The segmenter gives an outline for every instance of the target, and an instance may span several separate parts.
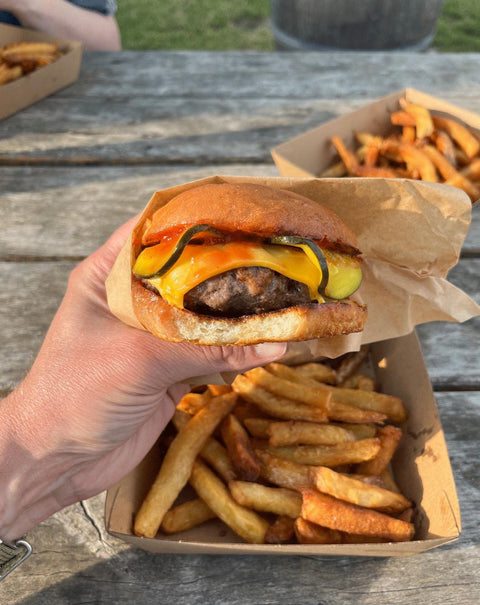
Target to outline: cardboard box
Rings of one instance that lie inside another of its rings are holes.
[[[394,474],[403,493],[415,503],[416,539],[411,542],[350,545],[256,545],[246,544],[219,521],[210,521],[194,529],[172,536],[167,536],[160,533],[153,539],[136,537],[132,531],[133,519],[159,468],[159,453],[156,446],[135,470],[108,491],[105,514],[107,531],[135,547],[158,553],[221,554],[272,554],[394,556],[405,556],[428,550],[457,539],[460,533],[460,511],[446,446],[433,394],[418,340],[414,332],[406,336],[371,344],[373,370],[383,392],[400,396],[409,412],[404,436],[393,461]]]
[[[53,63],[28,74],[10,83],[0,86],[0,119],[7,117],[72,83],[78,79],[82,56],[82,47],[80,42],[68,41],[36,31],[8,25],[0,24],[0,46],[11,43],[23,41],[46,42],[58,43],[63,55]]]
[[[349,149],[353,149],[357,147],[354,136],[354,132],[367,132],[380,135],[386,135],[393,131],[390,119],[390,113],[399,109],[398,99],[404,97],[407,101],[421,105],[439,114],[454,117],[475,129],[480,130],[480,116],[434,97],[411,88],[404,88],[365,106],[358,110],[322,124],[316,128],[308,131],[277,146],[271,150],[272,157],[281,175],[292,177],[314,177],[318,176],[338,159],[336,151],[330,140],[332,136],[338,135]]]

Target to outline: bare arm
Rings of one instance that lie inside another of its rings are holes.
[[[105,16],[99,13],[78,7],[65,0],[0,0],[0,9],[9,11],[20,21],[23,26],[42,31],[63,38],[82,41],[86,50],[98,50],[113,51],[121,49],[120,33],[114,16]]]
[[[202,347],[186,343],[172,343],[160,340],[145,331],[132,328],[118,321],[109,311],[106,299],[105,280],[120,249],[135,223],[135,219],[117,231],[102,247],[76,267],[70,278],[67,291],[34,364],[22,384],[0,403],[0,539],[15,540],[47,517],[67,505],[94,495],[111,486],[124,476],[144,457],[168,422],[180,397],[189,391],[183,381],[212,372],[240,371],[278,359],[285,353],[285,344],[273,343],[247,347]]]

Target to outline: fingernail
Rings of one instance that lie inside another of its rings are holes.
[[[259,344],[254,347],[255,351],[255,355],[260,358],[271,359],[277,359],[285,355],[287,348],[287,344],[285,343],[269,342]]]

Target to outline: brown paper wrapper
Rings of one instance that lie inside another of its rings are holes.
[[[290,344],[284,361],[297,363],[322,357],[335,357],[349,351],[358,350],[360,345],[405,335],[411,332],[416,325],[432,321],[462,322],[480,314],[480,307],[470,297],[447,281],[448,272],[456,264],[471,221],[471,202],[465,193],[453,187],[403,179],[354,178],[326,179],[271,178],[214,176],[210,178],[155,192],[121,251],[106,283],[108,303],[113,314],[126,324],[143,329],[133,310],[131,292],[132,264],[140,249],[132,243],[139,240],[144,228],[146,218],[182,191],[207,183],[248,182],[289,190],[305,196],[328,207],[339,215],[357,235],[364,260],[363,268],[364,276],[358,295],[368,306],[368,319],[363,333]],[[197,384],[218,381],[220,376],[198,377]],[[232,376],[223,376],[229,382]]]

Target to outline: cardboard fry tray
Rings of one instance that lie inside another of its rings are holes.
[[[0,86],[0,119],[7,117],[63,88],[77,80],[79,75],[82,56],[82,47],[80,42],[74,41],[69,41],[36,31],[10,25],[0,24],[0,46],[11,43],[25,41],[58,43],[59,47],[63,54],[60,58],[51,64],[38,69],[7,84]]]
[[[113,535],[134,546],[156,553],[213,554],[287,554],[379,556],[406,556],[428,550],[457,539],[461,529],[459,505],[445,441],[436,405],[419,343],[415,333],[371,344],[373,370],[382,392],[401,397],[409,413],[402,441],[393,461],[394,474],[403,494],[415,503],[415,519],[416,533],[414,541],[401,543],[309,545],[253,545],[245,543],[218,520],[213,520],[188,531],[170,536],[159,533],[156,538],[139,538],[132,533],[133,520],[160,466],[159,450],[155,447],[135,470],[108,491],[105,510],[106,528]]]
[[[421,105],[438,114],[456,118],[470,127],[480,131],[480,116],[474,113],[412,88],[406,88],[401,90],[394,92],[359,109],[322,124],[273,148],[271,154],[279,171],[282,176],[297,177],[311,177],[318,176],[336,161],[337,153],[330,139],[335,135],[339,136],[348,148],[352,149],[356,148],[355,137],[355,132],[365,132],[385,136],[392,132],[393,127],[390,120],[390,113],[399,109],[398,100],[403,98],[412,103]]]

